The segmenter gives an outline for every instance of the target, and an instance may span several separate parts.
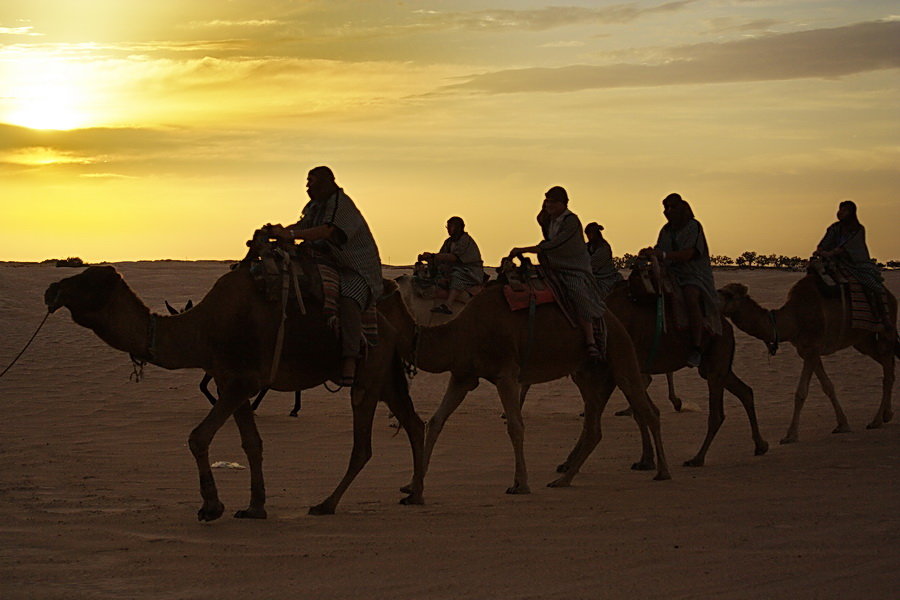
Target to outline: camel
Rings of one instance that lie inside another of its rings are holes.
[[[210,392],[208,387],[213,378],[210,374],[205,373],[199,385],[200,392],[207,398],[211,405],[215,405],[218,399]],[[297,417],[302,407],[302,391],[298,389],[295,393],[295,402],[289,416],[293,417]],[[189,299],[183,309],[179,310],[175,308],[165,300],[165,306],[170,315],[177,315],[193,308],[193,302]],[[261,402],[266,395],[270,388],[264,387],[259,392],[251,404],[252,411],[256,411]]]
[[[521,385],[549,381],[571,375],[585,400],[585,416],[581,437],[567,460],[570,468],[548,486],[567,487],[601,438],[600,418],[608,398],[617,385],[623,390],[641,427],[643,451],[641,459],[633,468],[654,469],[654,445],[658,464],[657,481],[671,478],[662,445],[658,411],[647,396],[632,345],[627,333],[614,316],[608,318],[608,361],[595,364],[589,361],[580,331],[572,327],[555,304],[537,306],[532,324],[535,343],[529,345],[528,311],[510,312],[500,285],[489,286],[469,301],[465,308],[450,322],[434,327],[419,327],[399,293],[384,299],[378,307],[398,331],[398,347],[406,359],[422,370],[435,373],[450,371],[450,378],[440,406],[426,424],[424,466],[426,473],[434,446],[446,421],[482,378],[495,385],[507,417],[507,431],[514,449],[515,465],[513,484],[506,491],[511,494],[530,493],[524,453],[524,425],[519,401]]]
[[[189,446],[197,464],[203,503],[197,514],[200,521],[214,521],[224,513],[209,462],[209,446],[218,429],[233,415],[249,463],[251,480],[249,507],[234,514],[236,518],[266,518],[261,440],[248,399],[268,384],[273,390],[302,390],[339,379],[339,344],[322,317],[321,306],[307,301],[307,314],[290,314],[285,321],[284,345],[277,374],[268,382],[272,369],[273,351],[282,313],[279,301],[269,301],[258,291],[247,265],[225,273],[194,309],[172,317],[152,314],[112,266],[91,267],[79,274],[49,285],[44,299],[51,312],[65,305],[76,323],[90,329],[113,348],[130,353],[134,360],[146,361],[166,369],[201,368],[214,377],[221,398],[189,436]],[[379,315],[380,341],[360,363],[351,393],[353,415],[353,447],[347,471],[331,495],[310,510],[310,515],[332,514],[347,488],[371,456],[371,430],[377,399],[384,399],[407,432],[413,456],[413,478],[402,504],[421,504],[424,472],[423,448],[424,424],[416,414],[408,390],[403,365],[396,348],[396,331]]]
[[[833,433],[850,432],[850,426],[835,393],[835,389],[824,368],[821,357],[852,346],[861,353],[872,358],[882,366],[883,374],[882,398],[874,418],[867,427],[871,429],[878,428],[892,419],[891,394],[894,378],[894,357],[900,357],[900,343],[890,337],[859,329],[851,329],[849,311],[844,311],[840,297],[828,298],[819,291],[815,276],[810,274],[803,277],[790,289],[786,302],[779,308],[770,310],[762,307],[748,295],[748,288],[742,284],[732,283],[720,288],[719,295],[723,305],[723,313],[742,331],[765,342],[771,354],[775,354],[779,341],[790,342],[804,362],[794,399],[793,416],[782,444],[798,442],[800,414],[808,394],[809,385],[813,372],[817,376],[823,390],[830,400],[836,416],[837,425]],[[888,291],[888,311],[895,328],[897,321],[897,301]]]
[[[762,455],[768,451],[768,443],[763,439],[759,430],[752,389],[733,373],[732,366],[735,346],[733,329],[723,316],[721,336],[711,338],[703,350],[699,373],[707,382],[709,393],[709,411],[706,435],[697,454],[691,459],[684,462],[684,466],[703,466],[710,446],[725,418],[723,402],[724,390],[728,390],[739,399],[745,410],[750,424],[755,456]],[[657,350],[650,363],[656,324],[656,311],[654,306],[635,302],[629,296],[629,282],[623,281],[616,284],[606,301],[607,307],[623,324],[631,336],[645,377],[645,381],[648,386],[651,374],[671,373],[686,367],[688,350],[687,332],[681,333],[671,328],[660,334]]]

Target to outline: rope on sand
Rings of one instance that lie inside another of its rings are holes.
[[[34,333],[28,341],[25,346],[22,350],[4,370],[0,373],[0,377],[3,377],[6,373],[18,360],[24,353],[35,338],[38,333],[48,318],[51,312],[48,310],[43,319],[39,325]]]

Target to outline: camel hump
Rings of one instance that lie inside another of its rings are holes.
[[[720,294],[728,298],[744,297],[748,295],[748,287],[741,283],[733,282],[728,284],[727,284],[718,290]]]

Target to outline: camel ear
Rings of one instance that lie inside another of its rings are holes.
[[[167,300],[165,300],[164,303],[167,310],[170,314],[171,315],[177,315],[178,311],[173,307],[169,304]]]
[[[184,310],[185,311],[191,310],[190,309],[194,306],[192,301],[193,300],[189,299],[186,304]]]

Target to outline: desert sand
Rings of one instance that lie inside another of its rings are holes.
[[[694,370],[676,373],[676,384],[688,410],[676,414],[666,400],[664,377],[655,379],[650,392],[659,408],[673,480],[652,482],[653,472],[630,471],[641,450],[634,421],[611,414],[626,404],[617,391],[604,415],[604,438],[569,489],[545,488],[580,433],[580,397],[568,379],[534,387],[525,409],[527,458],[533,493],[524,497],[503,494],[513,475],[512,453],[493,386],[485,383],[472,393],[444,428],[426,481],[425,506],[400,506],[399,487],[410,479],[411,463],[406,437],[390,427],[386,407],[378,407],[373,457],[332,516],[308,517],[306,508],[324,499],[343,474],[352,441],[348,391],[332,394],[321,388],[305,392],[300,418],[289,418],[293,394],[271,392],[256,413],[265,448],[268,521],[231,519],[250,497],[248,470],[215,469],[226,516],[208,525],[195,520],[200,501],[195,464],[186,444],[188,434],[209,408],[196,387],[203,373],[146,367],[142,383],[130,382],[131,361],[73,322],[66,309],[53,314],[25,355],[0,381],[3,415],[0,425],[0,598],[335,598],[398,599],[521,598],[896,598],[900,592],[900,427],[897,420],[878,430],[865,430],[878,405],[882,377],[877,363],[849,349],[824,359],[854,432],[833,436],[834,412],[815,381],[803,412],[799,444],[778,445],[790,419],[800,361],[789,344],[770,358],[762,343],[738,331],[735,370],[754,390],[762,432],[772,446],[766,456],[755,457],[746,418],[737,400],[726,394],[726,420],[702,468],[681,467],[698,449],[706,428],[706,387]],[[0,369],[14,358],[45,314],[41,295],[48,284],[78,271],[42,265],[0,264]],[[176,305],[199,300],[228,265],[218,262],[146,262],[115,265],[148,306],[164,314],[164,299]],[[799,272],[716,271],[718,285],[741,280],[764,306],[779,307]],[[447,375],[418,374],[410,388],[419,414],[426,419],[438,405]],[[231,422],[213,441],[211,460],[247,464]],[[900,296],[900,272],[885,273],[892,292]]]

